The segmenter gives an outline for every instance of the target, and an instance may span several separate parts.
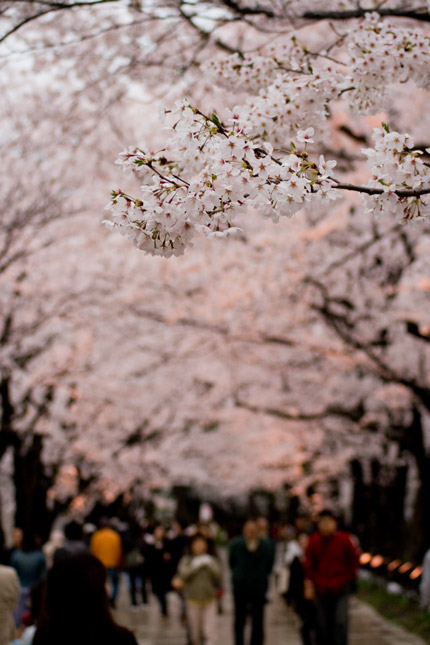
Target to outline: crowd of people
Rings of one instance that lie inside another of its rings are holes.
[[[35,537],[15,528],[12,546],[4,551],[0,568],[0,645],[66,645],[102,643],[112,645],[138,645],[133,633],[115,622],[112,611],[116,607],[120,584],[126,579],[131,609],[148,604],[149,592],[157,599],[161,621],[169,615],[168,592],[175,592],[180,599],[181,615],[190,645],[217,645],[217,615],[222,612],[223,580],[223,565],[212,524],[204,522],[185,528],[175,521],[168,526],[152,523],[142,527],[136,522],[125,523],[102,518],[98,528],[69,521],[62,532],[54,531],[49,541],[42,547]],[[234,612],[233,636],[235,645],[245,645],[246,623],[250,621],[250,645],[264,645],[264,612],[270,596],[276,589],[292,607],[300,618],[300,632],[303,645],[348,645],[348,601],[358,570],[359,548],[348,533],[338,530],[336,517],[329,511],[322,511],[315,527],[307,517],[298,517],[294,525],[271,531],[265,518],[245,521],[240,535],[232,539],[228,546],[228,556]]]

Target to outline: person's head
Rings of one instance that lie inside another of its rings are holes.
[[[264,517],[259,517],[256,522],[257,524],[259,536],[262,538],[265,538],[269,536],[269,524],[268,520]]]
[[[324,536],[328,536],[334,534],[337,530],[338,523],[335,514],[330,509],[324,509],[319,515],[317,524],[319,532]]]
[[[193,538],[191,542],[191,553],[196,556],[203,555],[208,552],[208,543],[206,537],[197,533]]]
[[[197,525],[197,527],[198,533],[208,538],[210,537],[210,527],[208,523],[203,521],[199,521]]]
[[[249,520],[244,524],[243,529],[243,537],[244,537],[246,541],[251,541],[258,540],[259,536],[259,532],[258,527],[256,521],[252,520]]]
[[[308,515],[304,513],[301,513],[297,514],[294,520],[294,526],[297,533],[306,532],[310,530],[311,521]]]
[[[19,549],[20,549],[22,545],[23,535],[23,531],[20,527],[15,527],[13,530],[12,535],[13,547]]]
[[[179,536],[183,534],[184,531],[183,528],[182,524],[176,519],[174,520],[173,521],[171,527],[173,532],[177,535]]]
[[[107,517],[103,516],[104,517],[101,517],[98,523],[98,526],[99,530],[107,528],[110,528],[110,521]]]
[[[65,525],[64,530],[64,534],[67,540],[72,541],[79,541],[83,539],[83,530],[81,525],[75,521],[72,521]]]
[[[165,529],[163,525],[160,524],[155,526],[153,535],[156,541],[159,542],[163,541],[165,537]]]
[[[62,559],[55,563],[47,575],[44,595],[37,629],[33,645],[53,645],[60,642],[65,645],[77,642],[84,644],[91,642],[102,642],[110,628],[116,628],[110,613],[106,588],[106,570],[102,563],[92,555],[85,553]]]

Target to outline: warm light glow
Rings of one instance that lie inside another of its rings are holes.
[[[373,557],[370,562],[370,566],[373,568],[377,568],[383,565],[384,563],[384,557],[380,555],[377,555]]]
[[[399,573],[403,574],[410,570],[413,566],[410,562],[406,562],[398,569]]]
[[[360,564],[363,565],[367,565],[371,561],[372,557],[370,553],[362,553],[360,556]]]
[[[411,580],[415,580],[421,576],[422,574],[422,567],[417,566],[412,572],[411,572],[409,577],[410,577]]]
[[[401,560],[396,559],[389,563],[387,567],[388,571],[392,572],[393,571],[398,568],[401,564]]]

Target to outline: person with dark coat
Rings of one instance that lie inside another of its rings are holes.
[[[14,551],[11,558],[11,565],[17,572],[20,583],[20,598],[14,614],[17,627],[22,627],[22,617],[26,608],[30,593],[30,588],[42,579],[46,571],[46,559],[38,544],[37,538],[30,532],[25,532],[23,536],[22,544],[21,548]]]
[[[171,590],[171,581],[175,572],[172,566],[172,555],[165,534],[165,528],[161,525],[157,525],[152,535],[147,535],[144,553],[148,572],[151,582],[152,590],[159,603],[162,616],[166,618],[168,614],[167,597],[167,592]]]
[[[62,545],[55,550],[53,558],[53,562],[54,564],[60,559],[81,553],[89,553],[89,548],[83,538],[83,530],[81,525],[77,521],[72,521],[65,525],[64,530],[65,540]]]
[[[338,530],[336,517],[329,509],[320,513],[318,524],[318,531],[311,535],[305,552],[305,570],[304,595],[307,600],[315,600],[317,608],[318,638],[318,645],[347,645],[348,639],[348,609],[351,586],[355,581],[359,565],[359,554],[348,533]]]
[[[251,520],[246,522],[243,528],[243,535],[233,540],[230,545],[229,552],[229,563],[232,575],[232,584],[235,612],[234,627],[235,645],[244,645],[244,632],[247,615],[251,616],[252,624],[251,645],[263,645],[264,639],[264,609],[268,587],[268,580],[274,564],[274,552],[271,544],[264,539],[260,539],[257,523]]]
[[[97,558],[88,553],[64,558],[55,563],[47,576],[46,587],[36,631],[34,636],[33,645],[93,645],[99,643],[105,645],[137,645],[137,641],[131,631],[116,624],[111,615],[106,587],[107,576],[105,567]]]
[[[135,608],[139,605],[139,601],[138,594],[140,590],[142,604],[148,604],[146,588],[146,582],[145,559],[143,553],[143,541],[142,532],[137,523],[133,522],[132,524],[127,526],[126,530],[122,532],[121,536],[124,559],[124,570],[127,574],[129,581],[129,587],[131,606]]]

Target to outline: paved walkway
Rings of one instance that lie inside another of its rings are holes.
[[[187,645],[186,637],[184,628],[180,621],[180,606],[176,594],[172,593],[168,595],[169,609],[169,618],[162,618],[159,613],[155,599],[151,597],[149,605],[140,607],[133,612],[129,607],[125,580],[123,580],[118,609],[116,613],[117,621],[134,631],[140,645]],[[351,628],[350,645],[425,645],[423,640],[386,621],[369,606],[353,598],[351,606]],[[266,615],[266,645],[301,645],[296,617],[286,606],[281,598],[275,597],[268,605]],[[232,609],[230,597],[227,595],[223,600],[224,612],[218,619],[219,638],[218,645],[233,645],[232,632]]]

